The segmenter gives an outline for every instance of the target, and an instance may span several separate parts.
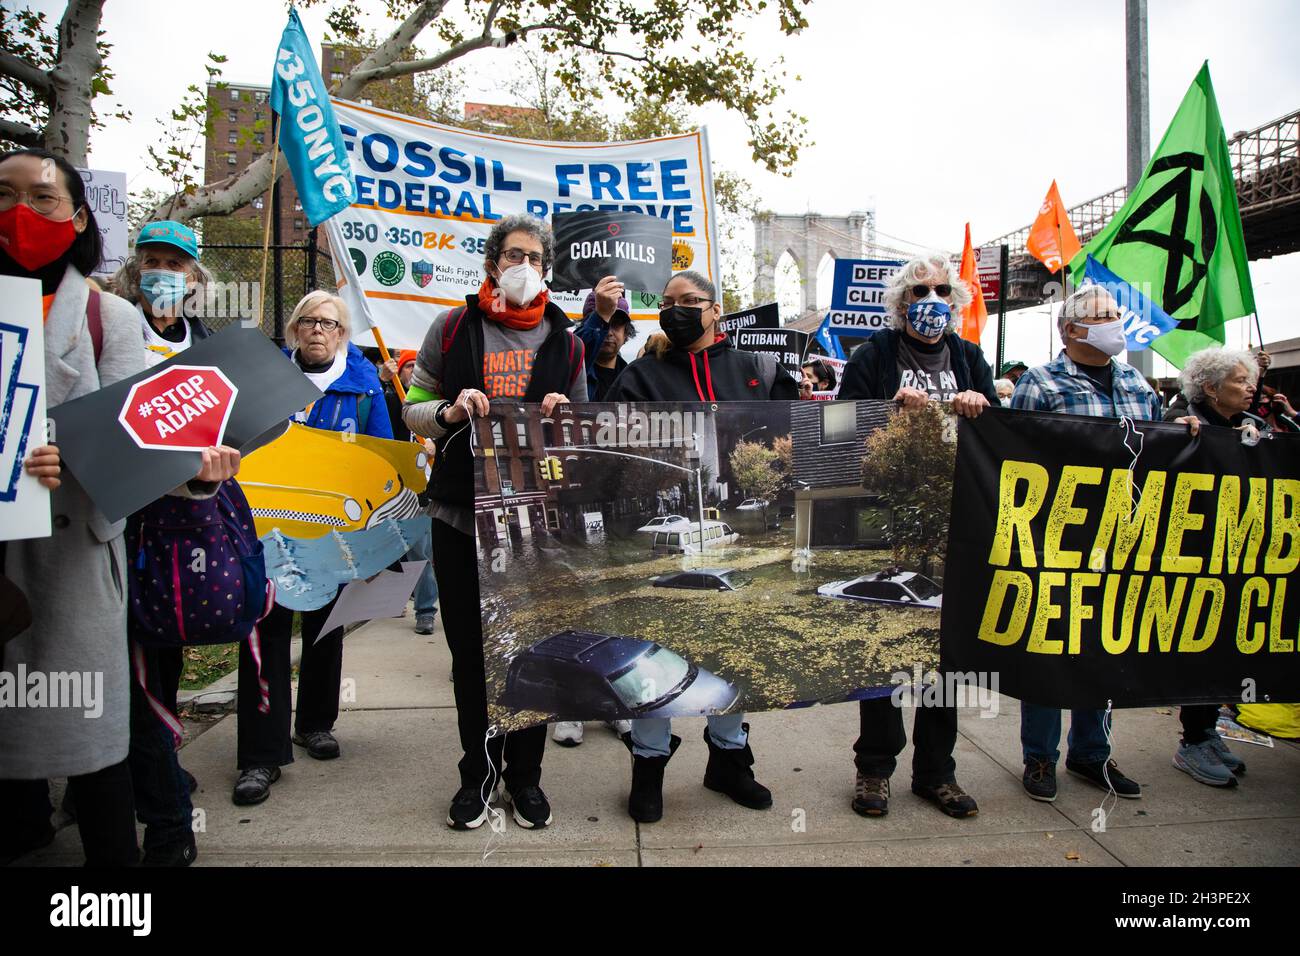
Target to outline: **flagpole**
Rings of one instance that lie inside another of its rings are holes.
[[[264,316],[266,281],[272,220],[275,210],[275,203],[267,203],[262,250],[261,274],[259,287],[257,321],[258,327],[262,326]],[[279,115],[272,110],[272,121],[274,129],[272,158],[271,191],[275,188],[278,166],[281,124]]]

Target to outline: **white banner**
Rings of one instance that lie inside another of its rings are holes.
[[[673,223],[673,270],[693,269],[719,282],[717,227],[706,130],[627,143],[552,143],[462,130],[338,99],[334,106],[356,178],[358,202],[326,222],[341,293],[352,309],[356,330],[378,325],[389,348],[418,348],[435,316],[478,290],[484,278],[484,243],[494,221],[508,214],[531,213],[550,222],[552,213],[595,209],[633,211],[664,217]],[[657,319],[657,296],[662,290],[627,290],[633,319]],[[551,295],[572,318],[580,318],[584,293]],[[367,331],[353,336],[361,345],[374,344]]]
[[[94,275],[110,276],[124,264],[129,254],[130,238],[128,234],[127,184],[125,172],[84,169],[78,169],[85,183],[86,201],[93,211],[100,230],[103,246],[103,255]]]

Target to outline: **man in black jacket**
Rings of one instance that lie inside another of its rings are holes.
[[[661,355],[649,353],[628,366],[615,382],[606,401],[665,402],[772,400],[797,401],[798,387],[795,378],[769,355],[736,351],[718,330],[722,313],[714,283],[694,271],[675,273],[662,295],[660,325],[672,346]],[[709,753],[704,780],[705,787],[725,794],[751,810],[771,807],[771,792],[756,781],[752,768],[754,761],[743,712],[710,716],[704,737]],[[633,754],[633,777],[628,803],[629,814],[640,823],[656,822],[662,815],[662,786],[665,767],[681,740],[672,733],[669,719],[633,719],[631,732],[623,739]]]
[[[954,331],[960,309],[971,302],[971,294],[946,258],[938,255],[911,260],[891,281],[884,298],[894,327],[876,332],[853,353],[845,369],[839,399],[896,400],[904,409],[922,407],[929,401],[951,402],[956,413],[974,418],[986,407],[999,404],[990,367],[977,344],[962,340]],[[941,706],[918,707],[914,723],[913,792],[934,802],[944,813],[957,818],[974,816],[978,811],[976,802],[956,783],[953,753],[957,732],[957,712],[950,701]],[[857,771],[853,809],[863,816],[883,816],[888,810],[889,780],[907,740],[902,715],[890,696],[860,702],[860,735],[854,746]]]

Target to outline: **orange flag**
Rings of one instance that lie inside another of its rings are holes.
[[[1080,245],[1058,191],[1057,183],[1053,181],[1036,219],[1031,227],[1026,245],[1029,253],[1040,261],[1053,273],[1059,270],[1063,263],[1068,264],[1081,249]]]
[[[979,281],[976,260],[971,241],[969,223],[966,223],[965,240],[959,271],[959,276],[973,295],[972,302],[963,310],[960,336],[964,339],[979,344],[983,330],[988,318],[987,310]]]

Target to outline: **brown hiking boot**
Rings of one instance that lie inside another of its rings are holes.
[[[855,794],[851,808],[860,815],[872,817],[887,815],[890,790],[888,778],[868,776],[858,771],[855,781]]]
[[[974,799],[969,795],[953,780],[942,784],[929,786],[912,783],[912,792],[934,803],[946,814],[955,818],[966,818],[976,816],[979,810]]]

